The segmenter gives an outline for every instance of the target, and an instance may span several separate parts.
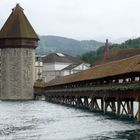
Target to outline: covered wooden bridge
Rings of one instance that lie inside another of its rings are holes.
[[[104,113],[110,112],[118,116],[127,116],[132,118],[136,118],[139,122],[140,120],[140,65],[140,54],[129,58],[100,65],[95,66],[88,70],[55,79],[44,85],[34,85],[35,91],[35,98],[44,95],[46,100],[47,101],[67,105],[69,105],[80,108],[84,108],[88,109],[92,111],[101,111]],[[134,101],[138,105],[134,110]]]

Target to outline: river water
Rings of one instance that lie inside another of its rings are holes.
[[[43,101],[37,101],[15,102],[8,102],[0,101],[0,140],[111,140],[109,139],[118,140],[140,140],[140,125],[131,121],[127,121],[117,120],[109,116],[104,116],[98,113],[93,113],[82,110],[54,104]]]

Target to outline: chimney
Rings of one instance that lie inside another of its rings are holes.
[[[107,38],[104,46],[104,48],[103,59],[105,59],[109,57],[109,45],[108,40]]]

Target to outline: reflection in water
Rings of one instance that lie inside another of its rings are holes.
[[[104,116],[98,113],[94,113],[88,112],[81,110],[48,103],[44,101],[30,101],[26,102],[0,102],[0,140],[38,140],[108,140],[112,139],[119,140],[140,140],[140,133],[139,124],[129,121],[123,121],[117,120],[112,117]]]

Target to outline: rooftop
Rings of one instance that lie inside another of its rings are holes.
[[[73,63],[75,64],[71,64],[63,69],[64,70],[71,70],[80,65],[82,63],[76,63],[78,64]]]
[[[59,53],[53,53],[49,54],[44,57],[43,58],[43,63],[52,63],[56,62],[67,63],[83,63],[83,61],[75,57],[70,56],[70,55]]]
[[[114,61],[120,60],[131,57],[137,55],[139,55],[140,53],[140,48],[128,48],[124,49],[112,49],[110,52],[110,53],[108,57],[102,60],[101,61],[100,63],[102,64]]]
[[[19,38],[28,39],[37,39],[38,41],[38,37],[33,28],[29,22],[27,18],[24,14],[23,9],[18,3],[15,8],[12,9],[12,12],[2,28],[0,32],[0,39],[14,39],[12,38],[21,39]]]

